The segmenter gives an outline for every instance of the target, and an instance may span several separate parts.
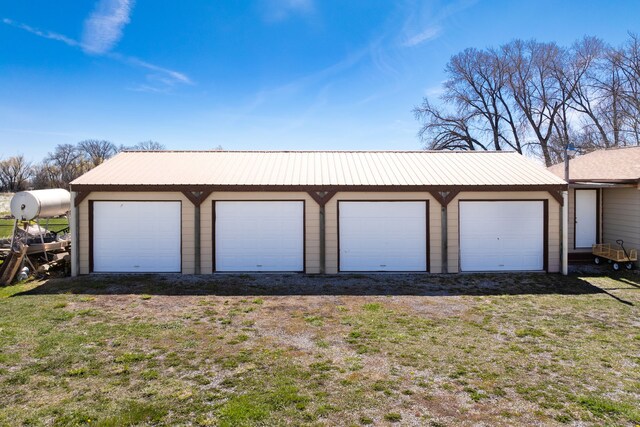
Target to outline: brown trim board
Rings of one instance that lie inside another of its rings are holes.
[[[172,273],[183,273],[183,217],[182,200],[113,200],[97,199],[95,200],[89,200],[89,231],[88,235],[89,239],[89,273],[94,273],[94,249],[93,245],[94,225],[94,202],[102,202],[125,203],[133,202],[137,203],[158,202],[162,202],[179,203],[180,207],[180,270]],[[124,273],[137,273],[130,271],[125,271],[121,272],[108,272],[113,274]],[[139,272],[142,273],[155,273],[153,272]]]
[[[549,257],[549,207],[548,198],[543,201],[543,254],[543,270],[548,273]]]
[[[302,224],[303,230],[303,264],[302,271],[292,271],[298,273],[306,273],[307,269],[307,243],[306,230],[307,226],[306,209],[306,199],[231,199],[215,200],[212,200],[212,247],[213,251],[212,256],[212,272],[217,273],[216,264],[216,223],[217,219],[216,214],[216,202],[302,202],[303,212],[303,220]],[[261,272],[252,270],[247,272],[259,273]],[[243,271],[238,271],[239,273]]]
[[[396,199],[386,200],[376,199],[372,200],[354,199],[341,199],[336,202],[336,212],[337,216],[336,220],[337,228],[337,272],[354,272],[352,271],[344,271],[341,269],[340,252],[340,202],[373,202],[377,203],[396,202],[425,202],[426,239],[425,245],[426,269],[422,271],[410,271],[408,272],[423,273],[428,273],[431,271],[430,246],[430,240],[431,236],[430,229],[430,201],[426,199]]]

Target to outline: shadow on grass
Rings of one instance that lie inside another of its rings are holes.
[[[589,278],[604,277],[616,279],[616,288],[606,289],[592,285],[579,274],[564,276],[555,274],[523,273],[519,274],[467,274],[445,275],[395,274],[349,274],[330,276],[310,276],[299,274],[270,274],[208,275],[198,276],[150,274],[132,275],[94,275],[71,278],[50,279],[33,289],[13,295],[61,294],[65,293],[80,294],[115,294],[185,295],[253,296],[258,295],[285,296],[348,296],[409,296],[506,295],[547,294],[572,295],[604,293],[627,305],[633,305],[608,291],[617,289],[640,290],[640,276],[632,273],[608,274],[588,274]]]

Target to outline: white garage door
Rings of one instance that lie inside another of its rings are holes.
[[[540,201],[497,201],[493,202],[477,201],[461,201],[459,205],[460,231],[460,271],[529,271],[544,270],[544,203]]]
[[[218,201],[215,205],[215,271],[290,271],[301,272],[304,268],[304,202],[300,201]]]
[[[339,201],[339,239],[340,271],[427,271],[426,250],[427,235],[426,224],[427,206],[425,201],[407,202],[361,202]]]
[[[172,202],[95,201],[93,205],[93,272],[181,272],[181,202]]]

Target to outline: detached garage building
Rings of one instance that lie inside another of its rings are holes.
[[[187,274],[209,274],[219,272],[284,272],[325,273],[383,271],[412,272],[533,271],[560,272],[562,264],[562,215],[567,186],[563,180],[515,152],[224,152],[161,151],[157,152],[123,152],[70,183],[74,210],[71,223],[74,241],[73,274],[124,272],[177,272]]]

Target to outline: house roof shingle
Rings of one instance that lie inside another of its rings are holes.
[[[578,156],[570,160],[569,165],[569,181],[610,182],[616,182],[635,181],[640,180],[640,146],[631,146],[612,149],[598,150],[584,155]],[[560,177],[564,178],[564,163],[559,163],[548,168],[551,172]]]
[[[220,185],[247,186],[484,186],[564,185],[564,181],[530,160],[515,152],[371,151],[149,151],[145,152],[131,151],[120,153],[72,182],[72,188],[101,185],[106,186]]]

